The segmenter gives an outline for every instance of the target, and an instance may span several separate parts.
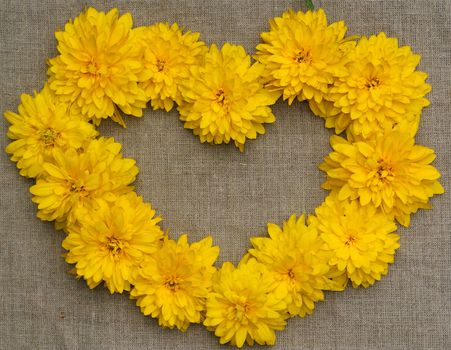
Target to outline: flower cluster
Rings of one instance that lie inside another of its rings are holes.
[[[357,201],[339,201],[331,194],[321,206],[316,209],[316,217],[311,219],[317,227],[321,239],[324,243],[323,250],[330,253],[329,265],[351,280],[353,287],[361,286],[367,287],[373,284],[388,273],[388,264],[393,263],[395,250],[399,247],[399,236],[394,233],[396,226],[391,218],[376,210],[374,206],[361,207]]]
[[[87,211],[84,216],[79,216],[79,224],[69,226],[67,230],[68,234],[62,244],[67,251],[66,261],[71,264],[75,264],[75,272],[78,277],[83,277],[91,289],[103,281],[111,293],[130,290],[130,284],[133,280],[133,275],[146,258],[151,257],[158,252],[163,237],[163,233],[157,224],[161,218],[154,217],[155,213],[149,204],[143,202],[142,198],[137,196],[133,191],[117,198],[114,204],[108,204],[100,205],[98,209]]]
[[[205,44],[199,41],[200,34],[187,32],[184,34],[177,24],[157,23],[157,24],[144,28],[142,36],[144,48],[144,54],[145,80],[139,84],[144,90],[148,99],[150,99],[153,109],[157,109],[162,108],[169,112],[176,102],[180,106],[183,101],[181,93],[181,86],[183,82],[187,81],[190,76],[190,69],[195,67],[201,63],[207,48]]]
[[[185,121],[185,128],[193,130],[194,134],[198,135],[202,143],[207,142],[216,144],[229,143],[231,139],[239,149],[243,152],[246,139],[255,139],[258,134],[264,134],[265,130],[262,124],[275,122],[275,118],[271,111],[270,105],[274,104],[279,96],[262,87],[261,76],[264,67],[258,63],[251,64],[250,58],[245,52],[243,47],[226,43],[220,51],[214,44],[205,56],[203,64],[192,69],[191,79],[187,80],[182,89],[182,94],[186,102],[179,107],[181,121]]]
[[[311,315],[317,302],[324,300],[326,291],[342,291],[347,285],[369,287],[386,275],[399,245],[396,222],[408,227],[411,215],[419,209],[430,208],[430,198],[445,191],[438,181],[441,173],[433,166],[434,150],[414,143],[422,109],[429,103],[425,96],[430,90],[425,73],[415,70],[421,58],[382,33],[365,38],[347,37],[344,21],[328,24],[324,11],[288,12],[270,21],[270,31],[263,34],[253,62],[243,47],[226,43],[220,48],[199,41],[199,34],[186,31],[177,24],[159,23],[146,27],[134,28],[130,13],[120,16],[116,8],[106,13],[88,8],[56,35],[59,55],[49,60],[48,80],[43,89],[32,96],[23,94],[17,113],[5,112],[9,124],[8,137],[13,140],[6,149],[22,175],[36,181],[29,189],[41,220],[52,221],[67,234],[62,244],[66,261],[73,266],[72,273],[93,289],[102,283],[111,293],[129,292],[144,315],[157,319],[160,326],[186,331],[191,323],[201,323],[217,336],[221,344],[229,343],[240,348],[246,344],[274,345],[277,331],[284,329],[288,318]],[[252,246],[237,265],[226,261],[219,270],[214,265],[220,251],[209,237],[190,244],[186,234],[172,240],[159,226],[160,219],[150,205],[134,192],[132,185],[139,172],[134,160],[123,157],[120,144],[112,138],[99,137],[95,127],[107,117],[125,126],[121,113],[140,117],[148,101],[154,109],[172,110],[175,104],[186,129],[192,129],[202,143],[219,144],[232,142],[243,152],[246,141],[265,133],[264,124],[276,121],[270,107],[281,97],[291,105],[294,101],[306,101],[315,115],[324,118],[326,127],[336,129],[330,140],[333,150],[319,167],[328,176],[322,187],[331,192],[312,216],[291,216],[281,227],[268,223],[268,236],[251,238]]]
[[[430,208],[429,200],[433,195],[445,192],[438,181],[440,173],[430,164],[435,159],[434,150],[415,144],[414,138],[418,128],[422,109],[430,103],[424,96],[432,89],[425,81],[427,74],[416,70],[421,57],[412,53],[410,46],[399,47],[397,40],[382,33],[358,39],[345,37],[346,28],[341,21],[328,26],[324,11],[306,13],[289,11],[271,21],[269,32],[261,34],[264,43],[257,46],[256,59],[265,65],[266,87],[279,92],[291,104],[296,97],[299,101],[307,100],[313,112],[324,119],[326,127],[334,128],[337,135],[346,131],[346,138],[332,135],[331,144],[334,150],[320,167],[328,176],[323,188],[337,192],[336,200],[357,200],[360,206],[372,205],[379,211],[407,227],[410,223],[410,214],[421,208]]]
[[[186,330],[190,323],[203,323],[207,299],[216,269],[213,265],[219,253],[219,248],[212,245],[211,237],[189,245],[185,234],[177,241],[169,238],[159,226],[160,219],[150,205],[134,192],[132,185],[139,172],[135,160],[126,158],[121,154],[121,145],[112,138],[99,137],[95,127],[103,120],[109,118],[125,126],[121,113],[140,117],[148,101],[155,108],[171,109],[174,103],[183,104],[182,87],[191,76],[191,69],[203,62],[207,47],[199,39],[199,33],[184,32],[178,26],[160,23],[148,27],[132,28],[132,18],[130,14],[119,15],[117,8],[105,13],[90,7],[65,26],[64,31],[56,33],[59,55],[49,60],[48,80],[43,89],[32,96],[23,93],[17,113],[5,112],[5,118],[11,123],[7,136],[13,140],[6,149],[23,176],[35,179],[35,184],[30,187],[33,202],[37,204],[39,220],[54,221],[57,229],[63,229],[67,235],[62,244],[66,261],[74,266],[71,272],[78,278],[85,280],[90,289],[102,284],[112,293],[129,292],[145,314],[157,318],[162,326]]]
[[[320,103],[328,95],[329,87],[337,78],[345,75],[344,58],[347,49],[350,44],[345,37],[347,29],[342,21],[328,25],[326,16],[323,10],[315,12],[308,11],[308,13],[287,11],[281,17],[277,17],[270,21],[270,31],[261,34],[264,43],[257,45],[256,60],[265,66],[264,79],[269,89],[281,93],[284,99],[290,104],[296,99],[300,101],[311,100]]]
[[[276,292],[274,280],[265,266],[251,258],[242,260],[236,269],[230,262],[225,262],[218,272],[213,285],[213,290],[209,295],[207,301],[207,312],[204,324],[209,330],[213,331],[220,339],[220,344],[230,343],[240,348],[246,343],[253,345],[254,341],[261,345],[274,345],[276,339],[274,331],[284,329],[286,322],[286,305],[284,301]]]
[[[49,84],[51,88],[61,101],[68,103],[73,114],[82,116],[96,125],[103,119],[110,117],[123,125],[119,110],[137,117],[141,117],[147,101],[144,91],[139,87],[139,83],[144,80],[144,67],[141,57],[142,51],[138,43],[140,36],[140,29],[132,29],[133,24],[132,17],[129,13],[119,16],[117,8],[105,13],[99,12],[92,7],[83,12],[72,22],[67,23],[64,30],[55,34],[58,44],[59,55],[49,60]]]
[[[303,317],[308,314],[312,314],[314,307],[314,303],[324,299],[323,290],[332,289],[334,286],[328,275],[330,269],[323,251],[316,227],[312,225],[306,227],[304,215],[297,219],[293,214],[289,220],[285,222],[282,229],[274,224],[268,224],[268,231],[269,237],[255,237],[250,240],[254,248],[249,250],[250,255],[254,257],[269,270],[277,284],[278,294],[285,294],[284,299],[287,305],[287,311],[290,316],[299,316]]]
[[[429,148],[414,144],[414,139],[407,132],[400,130],[388,130],[368,140],[352,142],[338,136],[331,136],[331,144],[334,151],[326,157],[320,167],[327,175],[327,181],[323,184],[324,188],[337,193],[338,200],[357,200],[360,206],[373,206],[390,218],[394,218],[402,225],[409,226],[411,213],[415,213],[420,208],[430,208],[428,201],[433,195],[443,193],[444,189],[437,180],[440,176],[439,171],[430,164],[435,158],[434,151]]]
[[[166,238],[160,250],[155,254],[149,257],[142,265],[135,280],[131,296],[137,299],[137,304],[145,315],[150,315],[158,319],[161,326],[172,328],[176,327],[184,332],[191,323],[200,323],[203,318],[206,300],[212,288],[212,277],[216,270],[213,265],[219,255],[219,247],[212,247],[212,238],[208,237],[198,242],[189,245],[187,235],[182,235],[177,242]]]
[[[330,90],[330,99],[341,112],[346,115],[349,122],[350,132],[355,135],[361,135],[366,138],[388,123],[392,125],[405,121],[412,125],[417,124],[423,107],[427,106],[430,102],[423,97],[432,89],[425,81],[427,74],[415,70],[420,60],[420,56],[413,54],[409,46],[399,47],[397,39],[386,37],[385,32],[368,37],[363,37],[359,40],[354,49],[348,52],[345,67],[345,75],[336,78]]]
[[[11,154],[11,159],[16,162],[22,176],[34,178],[42,174],[44,162],[54,161],[54,153],[58,151],[65,151],[69,149],[77,150],[96,136],[97,132],[92,125],[79,116],[69,117],[66,104],[56,99],[46,83],[42,91],[32,96],[25,94],[21,95],[21,103],[18,108],[18,114],[9,111],[5,113],[5,117],[11,125],[8,131],[8,137],[14,140],[6,147],[6,152]]]

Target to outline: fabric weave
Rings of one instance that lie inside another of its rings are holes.
[[[293,213],[312,213],[327,195],[319,186],[326,178],[317,168],[329,151],[328,138],[333,132],[324,128],[323,121],[313,115],[305,104],[294,103],[291,108],[281,101],[272,108],[277,120],[267,127],[267,134],[247,143],[245,153],[240,153],[233,145],[211,146],[202,144],[179,120],[175,109],[169,113],[147,109],[143,118],[126,118],[127,130],[109,121],[103,122],[99,130],[103,136],[113,136],[122,143],[124,156],[135,158],[141,170],[135,185],[138,193],[148,200],[163,219],[162,224],[175,238],[187,232],[192,242],[211,234],[221,249],[219,263],[229,260],[236,263],[250,246],[249,237],[264,234],[268,221],[280,224]],[[200,326],[191,326],[185,334],[157,327],[157,321],[142,315],[127,294],[110,296],[105,288],[88,289],[85,284],[67,273],[70,268],[61,257],[64,234],[55,230],[52,224],[39,221],[28,190],[32,182],[21,177],[3,150],[0,160],[0,349],[220,349],[217,337]],[[399,229],[401,245],[388,276],[371,288],[348,289],[343,293],[327,293],[311,317],[290,319],[285,331],[279,332],[275,349],[451,349],[451,234],[451,200],[449,192],[432,200],[433,210],[419,212],[412,217],[411,227]],[[31,93],[42,88],[46,77],[46,60],[56,54],[55,31],[63,28],[66,21],[77,16],[86,6],[94,6],[103,11],[118,6],[120,13],[131,12],[136,26],[162,21],[177,22],[188,29],[201,32],[201,40],[220,45],[227,41],[244,45],[249,54],[253,54],[261,32],[268,30],[268,20],[289,8],[307,10],[302,0],[124,0],[118,1],[34,0],[0,0],[0,112],[16,110],[21,93]],[[429,73],[431,105],[424,110],[417,142],[436,149],[437,159],[434,164],[442,173],[441,184],[451,192],[450,106],[451,92],[451,0],[360,0],[316,0],[314,4],[325,9],[330,21],[345,20],[351,34],[368,35],[383,31],[423,56],[419,69]],[[7,123],[3,118],[1,125],[0,149],[4,150],[8,142],[6,137]]]

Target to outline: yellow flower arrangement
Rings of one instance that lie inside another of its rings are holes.
[[[89,210],[82,216],[78,216],[78,222],[74,225],[68,226],[66,230],[68,234],[62,245],[68,252],[65,257],[68,264],[76,264],[74,270],[77,276],[86,280],[89,287],[94,288],[103,281],[111,293],[129,291],[133,275],[145,258],[156,252],[160,247],[163,233],[157,224],[161,218],[155,217],[155,212],[152,208],[133,192],[117,197],[114,203],[102,203],[97,210]]]
[[[121,146],[112,139],[101,138],[90,142],[85,146],[83,154],[71,149],[64,152],[59,150],[54,151],[54,160],[43,165],[44,173],[30,189],[33,196],[32,201],[38,204],[38,216],[41,220],[50,221],[55,221],[62,227],[76,223],[79,217],[84,216],[86,211],[95,210],[101,204],[115,201],[119,195],[127,193],[134,189],[128,185],[133,182],[139,170],[135,165],[135,161],[131,159],[124,159],[120,153]]]
[[[316,302],[323,300],[325,291],[341,291],[350,282],[355,287],[368,287],[386,275],[399,244],[395,221],[408,227],[411,215],[421,208],[430,208],[429,199],[445,191],[439,182],[440,172],[431,164],[436,156],[432,149],[415,144],[415,136],[430,87],[425,81],[426,74],[415,70],[421,58],[382,33],[355,41],[353,37],[345,37],[346,27],[343,21],[328,24],[324,10],[301,12],[288,11],[270,21],[270,31],[262,34],[263,43],[258,45],[254,63],[243,47],[226,43],[220,49],[214,44],[209,48],[199,40],[199,34],[186,31],[177,24],[157,23],[147,27],[133,28],[131,14],[119,15],[117,8],[106,13],[88,8],[56,34],[59,55],[49,60],[49,80],[36,96],[22,95],[18,113],[5,112],[9,124],[8,137],[12,139],[6,150],[23,176],[37,179],[30,190],[41,220],[52,221],[67,234],[63,242],[65,260],[74,266],[72,273],[93,288],[103,283],[112,294],[128,291],[144,315],[157,319],[160,326],[186,331],[191,323],[201,323],[218,337],[221,344],[229,343],[240,348],[247,344],[274,345],[277,331],[283,330],[289,317],[311,315]],[[226,261],[219,270],[214,266],[220,247],[213,246],[211,236],[189,245],[187,234],[174,241],[159,228],[160,216],[133,191],[132,184],[138,173],[135,161],[121,156],[121,145],[110,138],[99,137],[94,127],[108,117],[125,126],[121,113],[140,116],[149,99],[153,108],[170,111],[176,103],[185,128],[192,129],[202,143],[220,144],[232,142],[243,152],[246,141],[266,132],[263,124],[275,122],[271,107],[281,95],[290,105],[296,99],[308,103],[313,113],[325,119],[325,126],[345,135],[331,137],[332,151],[320,166],[328,177],[322,187],[332,192],[305,222],[305,217],[293,215],[281,226],[268,224],[268,236],[251,238],[252,247],[236,267]]]
[[[285,327],[287,314],[285,314],[286,304],[274,291],[274,280],[264,265],[260,264],[255,259],[251,258],[241,262],[236,269],[230,262],[225,262],[215,278],[212,292],[208,295],[206,317],[204,324],[208,329],[213,331],[220,339],[220,344],[230,343],[240,348],[246,343],[253,346],[254,342],[261,345],[273,345],[275,341],[275,330],[281,330]]]
[[[429,101],[423,97],[431,90],[430,84],[425,83],[426,73],[415,70],[420,60],[420,56],[412,53],[410,47],[406,46],[399,48],[397,39],[386,37],[385,32],[380,34],[361,38],[354,49],[348,52],[345,75],[336,78],[330,92],[330,96],[335,106],[348,116],[350,123],[350,130],[353,134],[368,137],[375,131],[379,130],[386,120],[394,124],[406,120],[415,124],[421,113],[422,108],[428,105]]]
[[[57,150],[80,149],[84,143],[98,135],[93,125],[85,121],[80,117],[68,116],[68,105],[55,99],[54,95],[46,83],[42,91],[32,96],[25,94],[21,95],[21,103],[18,108],[18,114],[11,112],[6,112],[5,117],[11,124],[8,130],[8,138],[15,140],[6,147],[6,152],[11,154],[11,159],[16,162],[22,176],[34,178],[42,174],[43,170],[43,164],[53,160],[53,153]]]
[[[144,90],[147,98],[151,100],[152,109],[164,109],[169,112],[173,107],[175,101],[178,105],[182,104],[183,100],[180,90],[180,85],[189,78],[191,67],[195,67],[201,63],[207,48],[203,42],[198,41],[200,33],[183,32],[179,27],[177,23],[170,25],[166,23],[158,23],[144,29],[142,36],[144,51],[144,77],[140,85]]]
[[[393,233],[396,229],[395,222],[371,205],[363,207],[356,201],[341,201],[333,194],[326,198],[325,202],[315,210],[317,219],[311,220],[317,224],[319,234],[324,243],[322,249],[333,253],[329,261],[329,265],[336,267],[338,271],[344,273],[351,281],[354,287],[362,286],[367,287],[379,280],[388,273],[388,264],[394,262],[394,254],[399,245],[399,236]]]
[[[161,326],[172,328],[176,327],[184,332],[191,323],[200,323],[203,319],[202,315],[205,310],[205,303],[212,287],[212,277],[216,270],[213,265],[219,253],[219,248],[212,245],[212,238],[208,237],[198,242],[188,245],[187,235],[182,235],[178,241],[166,239],[160,249],[148,257],[143,263],[134,282],[134,288],[131,292],[131,297],[136,298],[137,303],[144,315],[149,315],[158,319]]]
[[[194,134],[199,136],[202,143],[206,142],[214,144],[228,143],[232,140],[239,149],[243,152],[246,139],[255,139],[257,135],[265,133],[264,123],[272,123],[276,120],[269,106],[275,103],[278,96],[263,88],[261,77],[263,66],[257,63],[251,64],[250,56],[247,55],[243,47],[229,44],[225,44],[220,50],[213,44],[204,57],[204,64],[191,68],[191,77],[181,88],[185,102],[179,107],[180,119],[185,122],[185,128],[193,130]]]
[[[414,144],[413,136],[399,130],[391,130],[378,134],[374,139],[355,142],[350,142],[338,136],[331,136],[331,145],[334,150],[320,167],[327,175],[327,181],[323,184],[323,188],[338,192],[339,200],[350,199],[359,201],[363,207],[371,203],[389,217],[393,217],[402,225],[409,226],[411,213],[415,213],[420,208],[430,208],[428,201],[433,195],[443,193],[444,189],[438,181],[440,174],[430,163],[436,158],[433,149]]]
[[[324,255],[321,250],[322,244],[315,226],[306,226],[304,216],[297,218],[293,214],[288,221],[283,224],[283,229],[274,224],[268,224],[268,232],[270,237],[255,237],[250,239],[254,248],[249,250],[250,255],[256,258],[258,262],[263,264],[273,276],[277,286],[276,290],[279,295],[284,295],[288,313],[292,316],[298,315],[302,317],[312,314],[314,307],[314,303],[324,299],[323,290],[334,288],[328,277],[329,267]]]
[[[344,37],[347,29],[343,21],[338,22],[328,25],[325,12],[321,9],[317,11],[299,12],[288,11],[270,21],[270,31],[261,34],[264,43],[258,45],[255,58],[265,66],[263,76],[269,89],[282,93],[284,100],[291,104],[296,98],[300,101],[307,100],[313,100],[319,103],[328,95],[329,85],[333,83],[335,78],[345,74],[344,63],[345,53],[351,42]]]
[[[61,100],[71,105],[71,111],[77,115],[82,115],[97,125],[104,119],[110,117],[121,124],[125,125],[120,114],[119,109],[125,113],[138,117],[142,116],[142,111],[146,106],[147,99],[143,90],[138,83],[144,79],[144,66],[140,57],[142,50],[139,44],[139,29],[132,29],[132,16],[128,13],[119,17],[118,10],[113,9],[107,13],[99,12],[92,7],[83,12],[72,22],[67,23],[64,30],[56,33],[59,55],[49,60],[49,67],[48,71],[50,87]]]

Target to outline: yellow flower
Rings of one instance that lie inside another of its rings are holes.
[[[288,311],[291,316],[299,315],[303,317],[307,314],[312,314],[314,307],[314,303],[324,299],[323,290],[331,288],[331,283],[326,276],[329,270],[326,257],[321,255],[322,242],[314,225],[306,226],[304,216],[298,218],[293,214],[288,221],[284,223],[282,229],[274,224],[268,224],[269,238],[255,237],[250,239],[254,248],[248,251],[257,261],[265,265],[276,281],[276,294],[285,296]]]
[[[8,137],[14,140],[6,147],[6,152],[11,154],[11,159],[16,162],[22,176],[34,178],[40,175],[43,170],[43,163],[53,159],[53,153],[55,149],[65,150],[69,148],[79,149],[85,141],[95,137],[97,133],[92,125],[76,116],[70,117],[67,112],[67,105],[56,100],[46,84],[44,89],[33,97],[22,93],[21,102],[18,108],[18,114],[9,111],[5,112],[5,117],[11,124],[8,130]]]
[[[88,211],[96,209],[98,205],[104,202],[114,202],[119,195],[129,192],[134,188],[127,186],[134,181],[138,171],[134,160],[122,158],[120,153],[121,145],[114,142],[113,138],[93,140],[84,148],[84,152],[79,153],[73,149],[65,151],[55,150],[54,155],[54,160],[43,165],[45,172],[29,190],[34,195],[32,199],[38,205],[38,216],[41,220],[50,221],[56,220],[59,227],[64,227],[66,219],[68,227],[73,224]]]
[[[68,264],[75,264],[75,272],[78,278],[83,278],[87,281],[89,288],[94,288],[103,281],[111,293],[117,292],[130,291],[130,284],[133,280],[133,273],[144,259],[159,248],[163,233],[157,224],[160,220],[159,216],[154,218],[155,212],[152,208],[133,192],[131,192],[117,198],[114,204],[104,204],[99,206],[98,210],[87,211],[83,216],[78,217],[78,224],[67,228],[68,235],[62,243],[64,249],[69,250],[65,257]]]
[[[149,315],[154,318],[158,318],[160,326],[172,328],[176,327],[184,332],[191,323],[198,323],[202,321],[206,298],[212,287],[212,277],[216,269],[212,266],[217,258],[220,249],[212,244],[212,238],[208,237],[189,246],[186,235],[182,235],[177,242],[173,240],[165,240],[161,249],[151,256],[143,263],[138,276],[134,282],[134,287],[131,293],[132,298],[137,298],[137,303],[144,315]]]
[[[435,194],[440,194],[445,191],[438,181],[440,174],[430,163],[436,158],[433,149],[414,144],[413,136],[399,130],[393,130],[380,133],[374,138],[366,141],[350,142],[338,136],[331,136],[331,144],[334,151],[327,156],[319,168],[327,173],[327,181],[323,184],[323,188],[338,192],[338,199],[343,200],[348,198],[352,200],[358,199],[361,205],[365,206],[370,203],[380,209],[384,213],[393,217],[402,225],[408,226],[410,222],[410,214],[415,212],[420,208],[431,208],[427,201]]]
[[[397,39],[387,37],[383,32],[376,36],[364,37],[360,40],[354,50],[349,50],[346,66],[346,74],[337,78],[331,90],[330,97],[336,107],[340,108],[348,117],[352,123],[350,127],[353,134],[369,137],[383,125],[386,119],[393,124],[406,120],[414,123],[419,118],[422,108],[428,105],[429,101],[423,97],[432,89],[425,81],[427,77],[426,73],[415,70],[420,60],[420,56],[412,53],[410,47],[406,46],[399,48]]]
[[[207,48],[203,42],[198,41],[200,33],[183,32],[179,27],[177,23],[170,25],[166,23],[158,23],[146,28],[145,27],[142,37],[144,50],[144,65],[145,69],[143,82],[139,84],[144,90],[148,99],[151,99],[151,103],[154,110],[161,108],[170,111],[173,107],[175,101],[179,106],[182,102],[182,98],[179,87],[180,82],[188,78],[191,67],[199,64],[203,58]]]
[[[347,29],[343,21],[338,22],[328,25],[325,12],[321,9],[315,12],[298,12],[288,11],[270,21],[270,31],[261,34],[264,43],[257,46],[256,60],[264,64],[265,68],[264,76],[268,89],[283,92],[283,99],[288,101],[290,105],[296,97],[300,101],[314,99],[319,104],[328,93],[329,85],[333,83],[335,77],[344,75],[344,52],[354,43],[344,38]]]
[[[351,280],[354,288],[360,286],[369,287],[388,273],[388,264],[394,262],[394,255],[399,246],[399,236],[392,232],[396,231],[396,226],[392,219],[379,211],[372,205],[363,207],[356,201],[339,201],[336,195],[329,195],[321,206],[316,209],[318,231],[321,238],[324,242],[323,249],[334,254],[329,260],[329,265],[334,266]]]
[[[213,285],[213,291],[208,295],[206,317],[204,324],[209,330],[214,331],[216,336],[220,337],[220,344],[230,343],[240,348],[246,343],[253,346],[254,341],[261,345],[274,345],[276,339],[275,330],[281,330],[285,327],[286,305],[274,292],[274,280],[263,264],[257,262],[253,257],[242,261],[237,268],[227,261],[218,272]]]
[[[264,89],[261,80],[261,74],[263,70],[263,66],[259,64],[251,64],[250,56],[246,55],[243,47],[226,43],[220,51],[214,44],[206,55],[204,65],[192,67],[190,79],[184,83],[181,88],[183,97],[186,102],[179,107],[180,117],[186,129],[193,129],[194,134],[199,136],[202,143],[207,142],[213,144],[229,143],[231,139],[239,149],[243,152],[246,139],[255,139],[258,134],[264,134],[265,130],[262,124],[275,122],[275,118],[269,106],[275,103],[277,95]]]
[[[72,22],[67,23],[64,30],[56,33],[59,55],[49,61],[50,66],[48,71],[51,88],[61,100],[71,104],[71,111],[76,114],[81,114],[90,119],[97,125],[105,118],[110,117],[124,126],[118,107],[125,113],[138,117],[142,116],[142,109],[146,107],[147,100],[144,92],[137,84],[142,80],[143,68],[141,60],[142,49],[138,41],[141,30],[132,28],[132,18],[129,12],[119,17],[118,10],[113,9],[107,13],[99,12],[92,7],[83,12]]]

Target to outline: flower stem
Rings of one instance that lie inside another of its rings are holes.
[[[314,6],[312,0],[304,0],[308,9],[309,10],[313,11],[314,10]]]

